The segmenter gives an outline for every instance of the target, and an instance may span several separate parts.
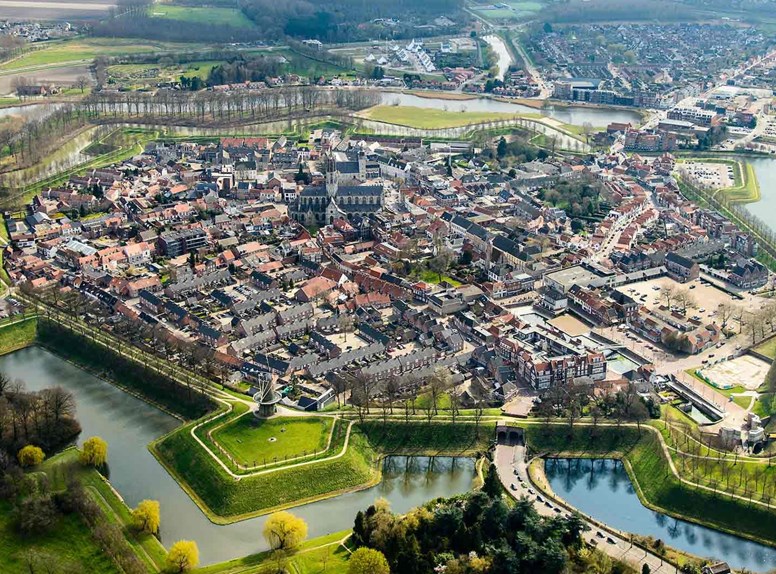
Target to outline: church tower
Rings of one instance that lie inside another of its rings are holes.
[[[325,177],[325,183],[327,194],[329,198],[335,198],[338,190],[338,173],[336,169],[336,164],[334,159],[331,155],[326,158]]]

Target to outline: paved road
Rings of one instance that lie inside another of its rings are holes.
[[[494,460],[502,483],[511,496],[518,498],[525,496],[534,502],[534,507],[541,516],[554,516],[559,514],[555,509],[561,507],[553,501],[549,506],[544,502],[537,500],[537,494],[531,494],[529,487],[535,493],[537,489],[532,484],[528,476],[527,465],[525,459],[525,447],[521,445],[504,445],[499,444],[496,448]],[[583,533],[583,538],[586,542],[594,545],[599,549],[614,559],[626,562],[635,567],[640,572],[644,563],[648,564],[652,572],[668,573],[677,572],[676,568],[668,563],[664,563],[661,558],[631,544],[623,535],[614,534],[613,529],[604,532],[600,527],[587,520],[583,517],[583,522],[591,529]],[[602,531],[603,538],[595,534]],[[512,484],[516,485],[516,490],[512,489]],[[565,510],[560,514],[568,514]],[[522,484],[517,478],[522,479]],[[607,539],[613,540],[612,544]]]

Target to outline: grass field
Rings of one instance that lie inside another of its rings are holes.
[[[643,502],[655,509],[719,529],[765,541],[776,540],[776,525],[772,511],[715,493],[693,488],[680,482],[672,473],[661,448],[657,434],[643,429],[640,435],[635,428],[598,428],[597,436],[593,437],[589,428],[578,427],[571,436],[566,426],[556,426],[545,428],[527,424],[526,433],[528,443],[534,451],[562,456],[596,458],[600,457],[625,459],[637,482],[637,491]],[[690,470],[686,467],[683,476],[691,479]],[[710,469],[708,477],[713,477]],[[682,473],[683,467],[678,465]]]
[[[240,10],[236,8],[206,7],[179,6],[167,4],[155,4],[149,8],[149,12],[152,17],[188,22],[198,24],[205,24],[213,26],[253,27],[254,23]]]
[[[334,419],[330,417],[285,417],[266,420],[260,420],[249,414],[230,422],[213,432],[213,438],[243,464],[250,465],[260,464],[264,461],[279,460],[296,457],[326,448],[331,431]]]
[[[46,567],[56,563],[58,567],[57,572],[96,572],[110,574],[119,572],[112,560],[96,542],[89,528],[77,514],[68,514],[59,518],[53,530],[48,534],[36,537],[20,537],[12,525],[11,504],[0,500],[0,571],[10,574],[53,571]],[[66,476],[74,469],[88,493],[102,509],[108,521],[118,526],[125,534],[129,543],[150,571],[157,571],[164,563],[166,551],[159,541],[151,535],[138,534],[130,528],[130,511],[107,482],[94,469],[84,467],[77,463],[77,451],[72,447],[46,461],[38,470],[47,476],[51,490],[55,492],[65,488]],[[37,556],[37,563],[30,564],[30,556]]]
[[[462,284],[448,275],[442,273],[441,280],[439,274],[429,269],[425,269],[417,274],[417,278],[427,283],[436,284],[440,283],[443,281],[445,281],[456,287]]]
[[[13,526],[10,502],[0,501],[0,569],[5,574],[27,574],[38,571],[45,563],[56,564],[60,567],[66,567],[75,572],[97,572],[110,574],[119,572],[110,558],[106,555],[93,539],[88,527],[78,515],[72,514],[62,517],[51,532],[45,535],[36,537],[25,537],[18,534]],[[37,561],[31,565],[27,558],[37,556]]]
[[[767,357],[772,359],[776,359],[776,337],[773,337],[755,347],[753,350]]]
[[[485,9],[480,5],[472,5],[471,8],[476,14],[488,20],[494,21],[499,20],[508,20],[517,21],[529,19],[537,14],[543,7],[543,3],[532,1],[508,1],[500,3],[509,7],[507,8],[501,7],[493,9]]]
[[[0,64],[0,71],[9,71],[35,67],[50,66],[93,59],[97,55],[109,56],[174,50],[177,45],[164,43],[147,41],[97,38],[79,39],[52,42],[45,47],[27,52],[20,57]],[[187,49],[193,49],[193,45],[188,45]]]
[[[380,105],[369,109],[362,115],[366,118],[386,123],[424,129],[440,129],[465,126],[475,124],[512,119],[518,117],[526,117],[525,115],[494,112],[464,112],[406,106],[388,106]]]
[[[310,574],[324,572],[346,572],[350,552],[340,542],[350,535],[351,531],[342,531],[305,541],[289,558],[285,568],[286,572],[293,572],[301,574]],[[278,564],[269,551],[202,568],[196,570],[197,574],[244,574],[248,571],[252,574],[275,574]]]
[[[0,355],[9,353],[20,349],[32,344],[35,339],[37,324],[37,319],[33,318],[32,318],[6,326],[0,323]]]

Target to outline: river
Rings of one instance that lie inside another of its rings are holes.
[[[630,123],[637,125],[641,123],[641,116],[635,111],[617,108],[570,106],[550,106],[538,109],[520,104],[488,98],[475,96],[466,100],[454,100],[432,97],[423,97],[407,93],[393,92],[382,92],[382,104],[389,105],[412,106],[421,108],[446,109],[453,111],[486,112],[496,112],[518,114],[538,113],[555,119],[562,122],[581,126],[587,122],[596,127],[604,127],[613,122]]]
[[[497,56],[497,61],[496,65],[497,69],[496,77],[503,81],[504,77],[512,63],[512,59],[507,48],[505,43],[501,37],[494,35],[483,36],[483,40],[487,43]]]
[[[196,540],[203,566],[267,550],[261,534],[265,516],[223,526],[212,524],[146,448],[149,443],[181,424],[176,419],[39,347],[31,347],[0,358],[0,370],[11,378],[24,380],[28,391],[58,385],[70,391],[75,397],[78,418],[83,428],[79,443],[94,434],[103,437],[109,444],[110,481],[131,508],[145,498],[160,500],[161,510],[161,538],[167,548],[178,539]],[[386,497],[395,511],[403,512],[434,498],[459,494],[470,489],[475,472],[473,460],[465,458],[437,457],[387,457],[384,466],[383,481],[375,487],[298,507],[291,511],[308,522],[310,538],[350,528],[358,510],[364,509],[379,497]]]
[[[569,503],[592,517],[617,529],[662,540],[668,545],[699,556],[723,560],[736,569],[746,568],[756,572],[763,572],[776,568],[776,549],[652,511],[641,504],[623,464],[619,461],[610,460],[570,459],[551,459],[546,462],[545,469],[549,483],[554,492]]]

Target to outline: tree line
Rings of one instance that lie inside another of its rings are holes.
[[[583,572],[597,571],[607,574],[624,571],[622,564],[615,564],[597,552],[585,549],[581,537],[583,523],[577,515],[544,517],[539,515],[529,500],[523,497],[510,507],[503,500],[495,466],[491,465],[483,490],[448,499],[439,499],[401,516],[392,512],[384,499],[357,514],[351,540],[358,548],[369,548],[382,554],[393,574],[417,574],[443,571],[449,574],[480,573],[497,574]],[[593,562],[602,563],[604,567],[596,570],[589,569]]]
[[[26,391],[21,380],[11,380],[5,373],[0,373],[0,458],[13,459],[19,450],[26,445],[35,445],[47,452],[52,452],[60,449],[74,440],[82,429],[75,417],[75,405],[72,395],[60,387],[48,388],[38,392]]]

